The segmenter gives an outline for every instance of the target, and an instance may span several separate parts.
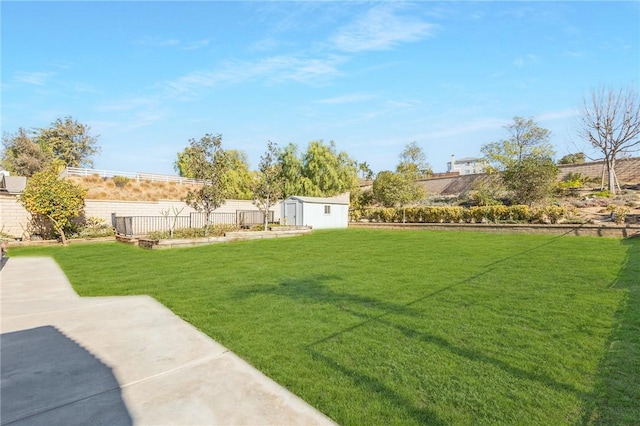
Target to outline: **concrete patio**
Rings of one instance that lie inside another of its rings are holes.
[[[63,272],[52,259],[41,257],[6,258],[0,276],[2,352],[1,424],[31,425],[36,424],[237,425],[334,425],[330,419],[264,375],[246,362],[181,319],[151,297],[142,296],[81,298],[76,294]]]

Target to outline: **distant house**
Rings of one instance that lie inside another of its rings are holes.
[[[479,158],[467,157],[456,160],[455,156],[451,154],[451,161],[447,163],[447,172],[457,172],[461,175],[478,174],[484,173],[486,166],[486,162],[483,158]]]
[[[310,226],[315,229],[344,228],[348,227],[349,193],[335,197],[325,198],[318,197],[290,196],[281,203],[281,224],[300,226]]]

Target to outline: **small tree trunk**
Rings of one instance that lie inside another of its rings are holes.
[[[55,220],[49,215],[47,215],[47,216],[51,222],[54,228],[55,229],[59,232],[61,239],[63,245],[67,245],[67,242],[65,234],[61,226],[59,226],[58,222]]]
[[[612,195],[617,193],[616,188],[615,163],[615,158],[612,158],[607,160],[608,176],[608,188]]]

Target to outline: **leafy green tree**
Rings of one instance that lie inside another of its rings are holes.
[[[373,184],[373,195],[376,200],[387,207],[399,207],[403,209],[403,223],[405,220],[405,210],[407,205],[417,202],[424,198],[425,194],[421,187],[415,182],[419,179],[427,176],[432,171],[426,160],[426,155],[417,144],[414,142],[406,145],[404,149],[399,155],[400,161],[396,168],[396,172],[385,171],[378,174]]]
[[[227,150],[226,152],[228,157],[229,165],[227,172],[224,176],[224,184],[228,189],[228,196],[233,199],[250,200],[252,199],[252,184],[254,177],[249,168],[248,158],[245,152],[237,150]]]
[[[509,134],[509,138],[483,145],[481,150],[490,166],[495,171],[502,171],[511,166],[517,165],[525,158],[532,155],[540,157],[552,157],[555,153],[549,139],[551,134],[549,130],[539,127],[535,121],[531,118],[525,118],[516,116],[513,123],[504,127]]]
[[[203,184],[198,189],[190,190],[185,197],[185,202],[196,210],[205,214],[205,235],[208,236],[211,223],[211,213],[225,203],[229,193],[225,177],[230,167],[229,155],[222,147],[222,136],[207,134],[199,140],[190,139],[188,148],[189,154],[187,167],[194,178],[203,180]]]
[[[303,185],[304,195],[315,196],[333,196],[350,191],[358,187],[356,162],[350,158],[346,152],[337,152],[335,143],[332,140],[328,145],[320,141],[314,141],[309,143],[307,150],[302,159],[303,163]]]
[[[367,180],[372,180],[374,176],[374,173],[370,166],[367,162],[363,162],[358,164],[358,170],[362,173],[361,178]]]
[[[554,188],[559,170],[552,158],[545,156],[531,155],[524,158],[518,163],[508,166],[502,173],[502,180],[506,188],[513,193],[513,201],[518,204],[522,204],[533,205],[535,202],[543,200],[551,194]]]
[[[177,153],[177,158],[174,164],[174,170],[182,177],[190,178],[195,179],[195,171],[190,169],[190,164],[192,163],[194,155],[195,157],[199,152],[190,146],[188,146],[181,152]]]
[[[292,195],[315,196],[332,196],[355,190],[358,186],[357,175],[358,171],[356,162],[348,156],[347,152],[337,152],[335,144],[332,140],[328,145],[320,141],[314,141],[309,143],[307,150],[299,156],[297,148],[294,144],[290,144],[279,152],[278,160],[281,165],[281,176],[284,182],[284,198]]]
[[[278,157],[278,162],[280,166],[280,177],[283,183],[283,197],[285,198],[294,195],[303,195],[302,190],[303,168],[302,161],[298,153],[298,149],[296,145],[291,143],[279,150]]]
[[[399,156],[401,160],[397,166],[396,171],[403,174],[409,178],[415,180],[427,177],[432,174],[431,166],[427,163],[425,154],[421,147],[420,148],[415,141],[406,145],[404,149]]]
[[[577,152],[579,153],[574,153],[568,154],[562,157],[557,163],[563,165],[568,164],[580,164],[585,162],[586,161],[586,157],[584,153],[582,152]]]
[[[41,146],[43,150],[51,154],[53,158],[60,160],[68,167],[93,167],[92,155],[93,156],[101,151],[97,144],[97,136],[90,135],[90,127],[86,125],[82,124],[68,116],[63,119],[58,119],[48,128],[38,129],[35,139],[37,143]]]
[[[18,199],[27,211],[31,213],[33,222],[43,217],[50,221],[51,225],[61,238],[63,243],[66,244],[65,228],[70,227],[72,219],[81,215],[84,207],[84,198],[86,194],[86,190],[68,180],[59,177],[59,168],[54,165],[45,170],[34,174],[28,180],[25,189]]]
[[[261,158],[258,171],[253,186],[253,204],[263,213],[264,219],[264,229],[266,232],[268,225],[268,217],[269,209],[278,203],[282,197],[283,191],[283,184],[281,174],[281,165],[278,161],[278,151],[277,144],[269,141],[267,146],[267,150]]]
[[[541,127],[531,118],[524,118],[515,116],[513,123],[504,127],[509,134],[509,138],[483,145],[481,150],[490,166],[488,172],[499,172],[501,180],[505,187],[513,193],[513,201],[520,203],[531,204],[544,198],[550,194],[556,179],[558,171],[552,158],[555,153],[549,141],[550,131]]]
[[[7,133],[3,134],[3,144],[4,148],[2,156],[2,166],[7,170],[16,175],[29,177],[36,173],[45,170],[51,163],[54,157],[47,151],[43,150],[41,146],[35,142],[27,130],[19,128],[17,134],[11,134]]]
[[[424,197],[424,193],[420,187],[412,180],[407,178],[407,175],[398,172],[386,171],[381,171],[376,177],[373,183],[373,198],[386,207],[394,207],[403,209],[403,223],[405,220],[405,211],[407,205]]]

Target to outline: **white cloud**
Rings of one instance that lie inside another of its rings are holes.
[[[56,74],[52,72],[17,72],[14,77],[14,80],[18,82],[23,83],[41,86],[45,85],[48,79]]]
[[[575,117],[581,113],[578,109],[566,109],[564,110],[556,111],[552,111],[544,113],[536,117],[538,121],[549,121],[560,120]]]
[[[369,94],[352,93],[354,94],[349,94],[341,96],[331,98],[327,98],[316,101],[316,103],[325,104],[341,104],[358,103],[367,101],[375,98],[376,96]]]
[[[206,46],[210,43],[210,39],[205,39],[193,41],[185,42],[177,39],[167,38],[149,37],[145,37],[134,41],[134,44],[141,46],[156,47],[160,48],[169,47],[174,47],[185,50],[195,50]]]
[[[192,96],[198,95],[201,89],[215,87],[222,84],[233,84],[248,81],[261,80],[271,82],[296,81],[311,84],[320,82],[325,78],[339,74],[337,67],[345,59],[338,56],[330,56],[322,58],[308,58],[282,55],[270,57],[255,61],[238,61],[225,63],[215,71],[193,71],[174,80],[163,83],[164,87],[168,89],[171,95]]]
[[[527,66],[536,64],[540,63],[540,59],[538,55],[532,54],[527,54],[518,57],[514,59],[513,63],[516,67],[521,68]]]
[[[401,43],[415,42],[432,36],[436,26],[412,17],[400,16],[396,14],[396,4],[384,4],[369,10],[365,15],[343,28],[331,37],[331,41],[337,50],[349,52],[356,52],[378,50],[388,50]]]

